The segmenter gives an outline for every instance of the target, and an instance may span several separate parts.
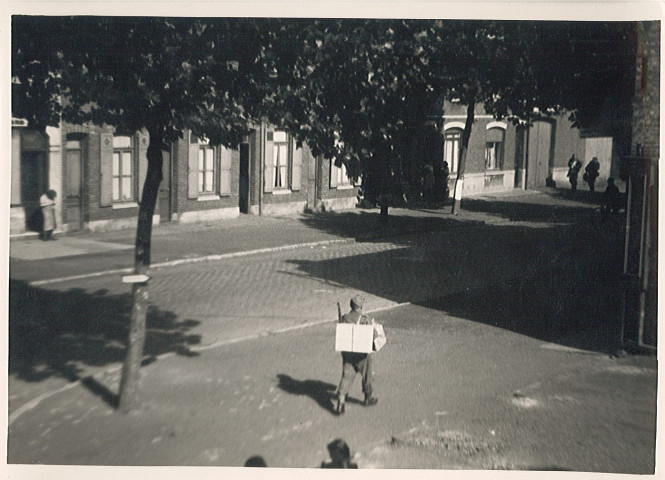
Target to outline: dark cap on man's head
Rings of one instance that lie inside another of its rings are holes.
[[[361,308],[363,307],[364,299],[359,295],[355,295],[355,296],[351,298],[351,305],[352,309],[354,307]]]

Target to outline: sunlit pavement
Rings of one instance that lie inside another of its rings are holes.
[[[529,288],[543,279],[537,273],[581,253],[589,229],[576,229],[590,207],[537,194],[501,200],[499,211],[486,212],[480,199],[457,221],[435,210],[428,228],[411,223],[412,235],[352,241],[359,217],[335,217],[340,224],[325,231],[317,219],[271,219],[274,228],[257,242],[257,225],[238,225],[233,232],[235,242],[265,249],[262,253],[155,269],[151,283],[151,310],[142,389],[144,407],[126,417],[113,410],[130,300],[118,273],[31,287],[14,282],[12,319],[9,458],[11,462],[85,464],[241,465],[250,455],[263,453],[273,466],[318,466],[330,438],[345,436],[358,456],[361,468],[545,468],[646,473],[653,467],[656,367],[652,357],[610,358],[611,344],[598,348],[583,335],[562,335],[547,318],[523,307],[514,322],[508,314],[515,304],[502,305],[506,290],[524,290],[527,296],[566,289],[554,281],[529,294]],[[330,342],[337,301],[346,305],[351,294],[364,291],[368,307],[392,329],[391,342],[377,361],[377,391],[383,399],[373,410],[351,405],[345,418],[335,418],[329,410],[329,398],[338,378],[341,363]],[[210,255],[211,238],[219,236],[220,229],[201,229],[197,235],[175,231],[159,235],[166,250],[190,244],[189,255]],[[17,262],[10,275],[29,281],[31,270],[54,268],[45,260]],[[104,265],[96,251],[81,257],[56,257],[50,262],[67,261],[74,273],[77,261]],[[437,305],[427,301],[471,291],[469,298]],[[127,246],[117,232],[91,240]],[[289,238],[307,246],[284,250]],[[113,247],[104,257],[130,253]],[[625,446],[631,438],[631,456],[619,452]],[[567,316],[585,316],[583,305]],[[510,321],[494,322],[497,310]],[[26,302],[25,289],[39,301]],[[487,310],[472,308],[474,303],[489,305]]]

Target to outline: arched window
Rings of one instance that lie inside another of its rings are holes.
[[[448,165],[450,173],[455,173],[458,169],[461,146],[462,129],[456,128],[450,128],[445,130],[444,139],[444,161],[446,161]]]

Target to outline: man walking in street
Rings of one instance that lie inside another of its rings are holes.
[[[367,406],[377,405],[378,399],[372,395],[373,365],[374,352],[370,353],[345,352],[342,352],[343,366],[342,376],[337,390],[338,396],[338,401],[336,409],[338,415],[345,413],[345,401],[357,373],[362,373],[362,389],[365,396],[363,404]],[[362,314],[363,300],[361,296],[357,295],[350,300],[351,311],[340,318],[339,323],[345,323],[367,325],[372,324],[372,320]]]

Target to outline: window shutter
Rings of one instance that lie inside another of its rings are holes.
[[[231,174],[232,154],[232,150],[229,149],[221,145],[221,155],[219,175],[219,192],[220,196],[227,196],[231,194]]]
[[[19,173],[21,170],[21,134],[20,129],[12,129],[11,160],[11,166],[12,170],[11,179],[11,205],[19,205],[22,203],[21,198],[22,191],[21,180],[21,176]]]
[[[100,135],[100,206],[111,206],[113,202],[112,179],[113,172],[112,168],[113,164],[113,134],[110,132],[102,132]]]
[[[335,165],[334,159],[330,159],[330,163],[329,184],[330,188],[336,188],[338,184],[338,181],[337,168]]]
[[[199,146],[196,138],[190,138],[190,142],[188,146],[188,199],[194,199],[198,198],[198,166]]]
[[[141,131],[136,136],[138,143],[138,196],[137,201],[141,202],[143,189],[147,173],[148,164],[147,153],[149,138],[147,132]]]
[[[292,160],[291,179],[291,191],[299,191],[301,188],[302,164],[303,148],[298,148],[295,139],[292,139],[291,143],[292,145],[293,156]]]
[[[274,179],[273,178],[274,173],[273,164],[273,136],[274,130],[269,129],[266,131],[265,148],[264,171],[265,172],[264,179],[264,192],[272,192]]]

